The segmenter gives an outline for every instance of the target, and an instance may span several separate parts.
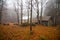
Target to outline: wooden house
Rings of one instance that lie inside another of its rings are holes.
[[[53,23],[51,19],[51,16],[43,16],[41,20],[42,20],[42,24],[47,26],[51,26]]]

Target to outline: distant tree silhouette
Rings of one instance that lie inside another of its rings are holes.
[[[0,25],[2,22],[2,16],[3,8],[6,3],[6,0],[0,0]]]
[[[23,18],[22,20],[23,16],[23,0],[21,0],[21,25],[23,20]]]
[[[19,25],[19,7],[17,9],[16,6],[20,6],[19,4],[19,0],[15,2],[18,4],[16,5],[15,3],[13,4],[15,9],[14,9],[17,15],[17,21]]]
[[[40,19],[40,23],[42,23],[42,18],[43,6],[43,0],[41,0],[41,10]]]
[[[30,6],[29,8],[30,4],[30,1],[28,1],[27,11],[28,15],[28,19],[27,21],[29,24],[29,12]]]
[[[0,25],[1,23],[2,14],[3,6],[3,0],[0,0],[0,4],[1,2],[0,7]]]
[[[39,1],[37,0],[35,0],[37,5],[37,20],[39,24]]]

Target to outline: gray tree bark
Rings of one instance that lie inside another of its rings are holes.
[[[5,6],[6,0],[4,1],[5,0],[0,0],[0,4],[1,2],[0,7],[0,25],[2,22],[2,13],[4,5],[3,7],[4,4]]]
[[[14,2],[15,11],[17,15],[17,20],[19,26],[19,8],[17,9],[15,4]],[[19,1],[17,1],[17,6],[21,6],[19,4]]]
[[[37,20],[39,24],[39,4],[38,0],[35,0],[37,5]]]
[[[28,18],[27,22],[29,23],[29,10],[30,6],[29,8],[30,5],[30,1],[28,1],[28,9],[27,7]]]
[[[30,32],[32,35],[32,0],[31,1],[31,9],[30,20]]]
[[[23,14],[23,0],[21,0],[21,25],[23,20],[23,18],[22,20]]]
[[[42,23],[42,18],[43,6],[43,0],[41,0],[41,9],[40,20],[41,25]]]

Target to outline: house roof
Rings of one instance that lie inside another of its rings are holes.
[[[43,16],[42,19],[42,21],[46,21],[50,20],[51,16]]]
[[[43,16],[42,19],[42,21],[49,21],[51,18],[51,16]],[[37,18],[33,18],[33,22],[37,22]]]

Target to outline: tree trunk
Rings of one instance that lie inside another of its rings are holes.
[[[15,3],[14,4],[15,9],[14,9],[17,15],[17,22],[19,26],[19,7],[17,10]],[[18,0],[17,2],[17,6],[19,6]]]
[[[3,0],[0,0],[2,4],[0,6],[0,25],[2,22],[2,17],[3,5]]]
[[[19,24],[19,6],[17,12],[17,16],[18,26]],[[17,2],[18,7],[19,5],[20,7],[19,3],[19,0]]]
[[[28,9],[27,7],[28,18],[27,22],[29,23],[29,1],[28,4]]]
[[[29,22],[29,8],[28,10],[28,24]]]
[[[43,6],[43,2],[42,4],[43,0],[42,0],[41,3],[41,9],[40,20],[41,25],[42,23],[42,18]]]
[[[23,19],[22,21],[23,13],[23,11],[22,13],[23,9],[23,3],[22,5],[23,1],[21,0],[21,25],[22,23]]]
[[[30,34],[32,34],[32,0],[31,1],[31,9],[30,20]]]
[[[37,20],[39,24],[39,5],[38,0],[36,0],[37,6]]]
[[[17,13],[17,20],[19,26],[19,13]]]

